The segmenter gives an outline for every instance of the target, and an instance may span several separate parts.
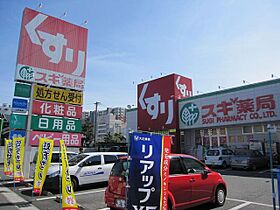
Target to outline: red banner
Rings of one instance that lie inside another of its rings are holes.
[[[79,147],[81,146],[81,142],[82,134],[78,133],[68,133],[50,132],[45,132],[35,131],[31,131],[30,136],[30,145],[33,146],[38,146],[39,142],[39,139],[42,138],[50,139],[54,140],[54,146],[59,146],[59,140],[63,139],[65,142],[66,146],[70,146]]]
[[[72,118],[76,118],[80,119],[82,116],[82,107],[68,104],[58,103],[54,102],[50,102],[34,100],[33,102],[32,113],[34,114],[43,115],[47,115],[63,117]]]

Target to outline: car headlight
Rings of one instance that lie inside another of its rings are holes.
[[[52,173],[49,175],[49,178],[52,178],[58,176],[60,173],[60,171],[56,171]]]

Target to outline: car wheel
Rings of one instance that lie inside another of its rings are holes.
[[[216,189],[215,198],[215,204],[218,208],[218,206],[223,206],[225,202],[226,198],[226,192],[224,187],[220,186]]]
[[[78,188],[78,182],[76,178],[72,177],[71,178],[71,182],[73,190],[74,191],[76,191]]]
[[[222,165],[222,169],[223,167],[224,169],[228,166],[227,165],[226,161],[223,161]]]

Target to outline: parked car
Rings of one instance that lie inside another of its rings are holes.
[[[128,152],[128,146],[113,146],[108,150],[111,152],[118,152],[116,151],[121,152]]]
[[[168,193],[168,201],[169,209],[183,209],[200,205],[204,203],[212,202],[218,206],[223,206],[226,199],[227,189],[226,184],[221,175],[211,170],[196,158],[188,155],[178,154],[172,154],[168,157],[170,158],[170,163]],[[125,209],[126,179],[125,175],[128,165],[127,158],[120,158],[114,165],[110,174],[108,185],[105,192],[105,204],[112,209]],[[129,179],[133,179],[133,177],[129,177]]]
[[[127,153],[115,152],[94,152],[92,153],[82,153],[69,160],[69,170],[73,189],[76,190],[80,185],[95,183],[108,181],[111,170],[115,162],[119,157],[127,155]],[[58,167],[53,167],[49,169],[44,186],[44,189],[58,189],[59,184],[60,166],[56,166]]]
[[[211,148],[213,149],[209,149],[206,153],[205,160],[205,164],[208,166],[220,166],[224,168],[225,168],[231,164],[231,159],[233,155],[233,151],[229,149],[225,148]]]
[[[258,168],[268,167],[269,162],[268,158],[261,153],[257,150],[238,149],[236,149],[233,157],[232,158],[231,165],[232,169],[239,168],[246,169],[250,169],[255,170]]]
[[[60,152],[58,151],[53,151],[52,153],[52,157],[50,165],[50,168],[57,166],[61,161],[60,160]],[[36,167],[36,164],[38,156],[38,152],[36,152],[34,156],[33,160],[30,166],[30,175],[33,179],[35,171]],[[78,153],[69,151],[67,151],[67,155],[68,159],[69,160],[77,155],[78,155]]]

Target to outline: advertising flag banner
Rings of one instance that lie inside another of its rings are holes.
[[[87,36],[88,30],[83,27],[69,23],[65,21],[39,12],[25,7],[23,14],[18,53],[15,79],[21,81],[44,84],[78,90],[83,90],[85,82],[85,75],[87,43]]]
[[[13,163],[12,163],[13,141],[8,139],[5,139],[5,144],[4,161],[4,175],[9,176],[11,176],[13,173]]]
[[[81,92],[55,88],[50,88],[42,86],[35,85],[34,87],[34,91],[33,98],[36,99],[46,101],[50,101],[66,103],[70,104],[81,105],[83,104],[83,93]]]
[[[24,152],[24,148],[25,138],[21,138],[23,137],[19,138],[14,138],[13,141],[13,157],[14,175],[14,180],[17,181],[23,181],[24,179],[23,172],[23,168]]]
[[[127,209],[155,209],[168,210],[168,186],[169,164],[169,160],[168,155],[170,154],[171,140],[171,136],[163,136],[159,134],[152,134],[132,133],[130,137],[131,147],[130,153],[131,159],[130,167],[129,172],[129,177],[133,177],[133,179],[129,179],[128,204]]]
[[[55,131],[74,132],[80,132],[82,131],[82,127],[81,120],[75,119],[61,118],[42,116],[34,116],[33,114],[31,122],[31,128],[34,130],[51,131]]]
[[[34,178],[34,188],[33,190],[36,195],[41,195],[42,189],[50,164],[52,156],[52,152],[54,143],[53,140],[45,139],[41,138],[39,144],[37,161],[36,164],[36,168]]]
[[[68,147],[68,146],[73,147],[79,147],[83,144],[81,144],[82,140],[82,134],[78,133],[68,133],[54,132],[36,131],[31,131],[30,134],[30,145],[33,146],[38,146],[40,138],[44,138],[51,139],[54,141],[54,146],[60,146],[59,140],[64,140],[65,145]]]
[[[77,205],[73,189],[71,181],[71,177],[70,177],[68,161],[66,150],[66,146],[65,145],[64,140],[60,140],[61,157],[62,163],[62,210],[76,210],[78,209],[78,205]]]
[[[35,100],[33,101],[32,112],[33,114],[44,115],[48,115],[62,117],[76,118],[80,119],[82,116],[82,106],[71,105],[67,104],[53,102],[41,101]]]

